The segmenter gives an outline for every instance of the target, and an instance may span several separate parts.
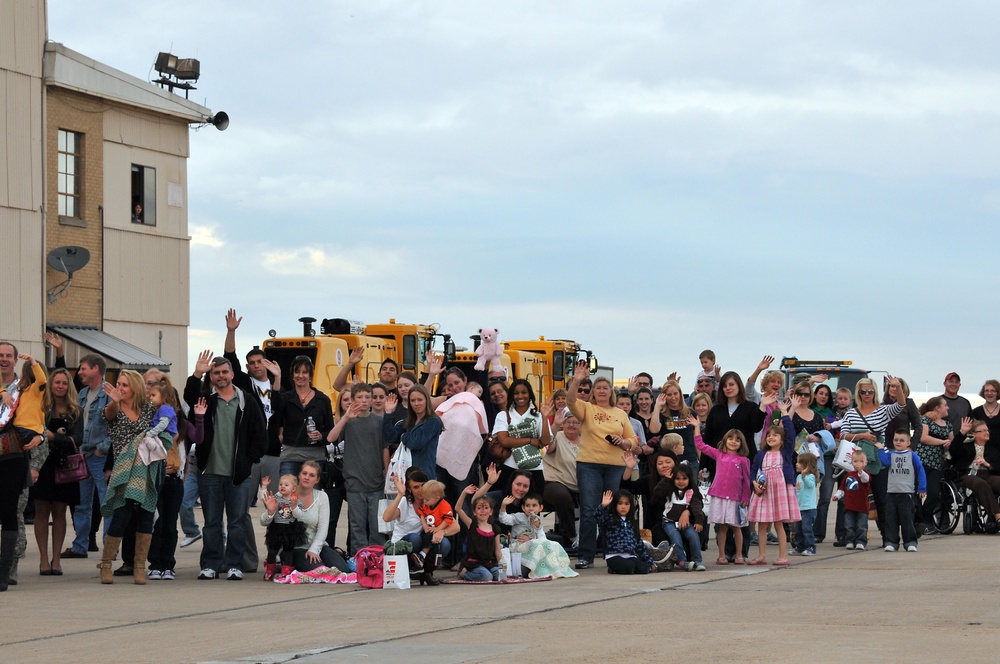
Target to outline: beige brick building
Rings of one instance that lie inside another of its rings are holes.
[[[0,318],[0,338],[12,340],[25,351],[40,356],[44,329],[55,329],[67,338],[67,360],[72,366],[82,354],[96,350],[107,357],[111,367],[168,366],[175,375],[185,375],[189,316],[189,243],[187,212],[187,165],[190,125],[209,121],[211,110],[157,86],[114,69],[45,38],[45,3],[37,0],[0,0],[0,105],[8,109],[0,123],[0,238],[0,277],[5,285],[4,310]],[[74,253],[65,247],[81,247],[89,251],[89,261],[75,273],[67,288],[68,275],[45,262],[51,251]]]

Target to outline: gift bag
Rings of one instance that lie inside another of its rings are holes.
[[[404,555],[385,555],[382,560],[383,580],[383,588],[410,589],[410,581],[408,561],[408,557]]]
[[[838,445],[833,461],[833,465],[838,468],[848,471],[853,471],[852,459],[852,455],[856,447],[853,442],[841,439]]]
[[[384,494],[395,496],[397,492],[395,484],[392,479],[392,474],[404,480],[406,472],[412,464],[411,454],[404,444],[400,444],[390,461],[386,475],[384,485]]]
[[[503,579],[511,576],[511,553],[509,547],[501,547],[501,558],[498,562],[498,566],[500,571],[500,578]]]
[[[508,578],[520,578],[522,566],[521,563],[521,552],[510,551],[510,565],[508,571]]]
[[[394,526],[392,521],[383,521],[383,515],[393,500],[388,498],[379,499],[378,508],[378,532],[384,534],[391,534],[394,530]]]

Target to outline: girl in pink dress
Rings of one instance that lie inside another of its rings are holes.
[[[749,521],[757,523],[759,554],[749,565],[766,565],[766,534],[772,523],[779,540],[779,557],[773,564],[780,567],[789,565],[787,554],[787,539],[783,524],[798,522],[801,518],[794,489],[796,476],[795,465],[795,431],[790,416],[792,405],[790,399],[780,406],[781,420],[773,419],[762,440],[761,447],[754,459],[751,470],[753,492],[749,505]],[[777,400],[772,396],[763,399]]]

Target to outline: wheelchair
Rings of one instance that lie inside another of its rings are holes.
[[[950,535],[956,529],[961,519],[963,533],[967,535],[974,533],[996,534],[1000,528],[997,522],[979,502],[975,494],[959,481],[959,472],[949,469],[944,472],[941,483],[941,501],[939,510],[936,514],[939,532]]]

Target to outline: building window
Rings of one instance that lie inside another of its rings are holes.
[[[131,218],[132,222],[149,226],[156,226],[156,192],[155,169],[147,166],[132,164],[131,169]]]
[[[75,132],[64,130],[58,130],[58,181],[57,185],[58,197],[58,214],[64,217],[81,218],[81,176],[83,135]]]

